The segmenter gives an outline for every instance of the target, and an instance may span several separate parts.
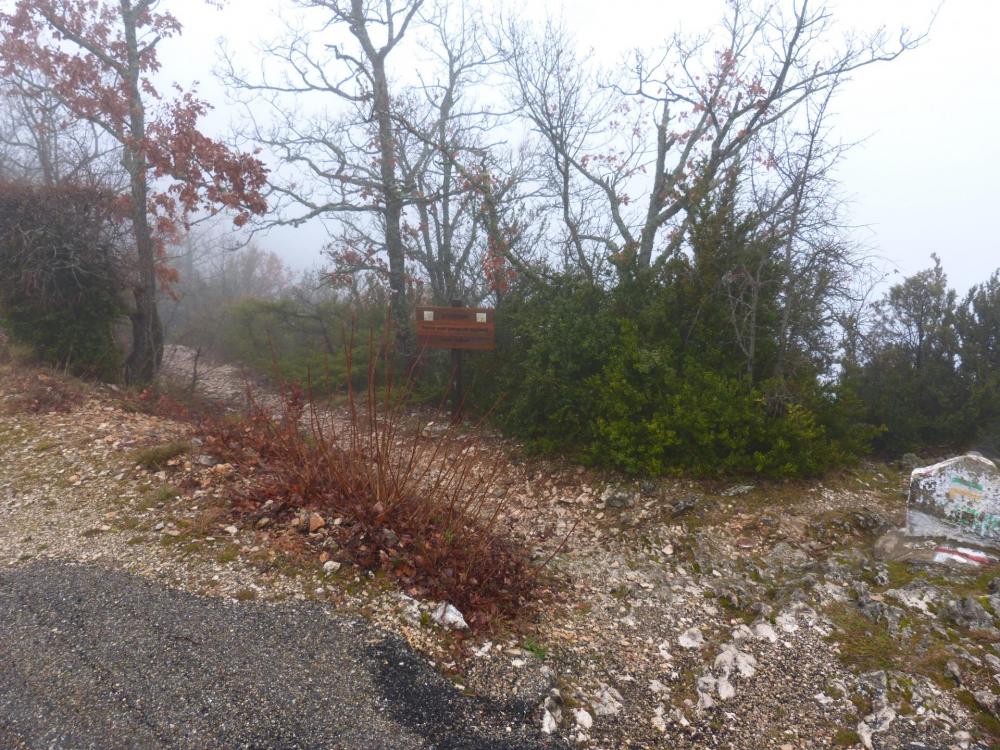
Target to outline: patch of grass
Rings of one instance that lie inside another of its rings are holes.
[[[239,549],[236,545],[228,544],[217,553],[216,560],[220,563],[231,563],[239,558]]]
[[[168,443],[137,450],[133,456],[133,463],[137,464],[149,471],[159,471],[166,467],[169,461],[187,453],[190,449],[189,443],[181,441],[173,441]]]
[[[611,589],[610,592],[611,596],[619,600],[624,600],[628,598],[630,593],[630,589],[627,585],[623,584]]]
[[[81,534],[84,538],[92,538],[97,536],[102,533],[101,529],[95,528],[91,528],[83,531]]]
[[[128,539],[126,542],[127,545],[133,546],[141,544],[145,542],[146,540],[145,536],[141,535],[137,535]]]
[[[179,496],[180,492],[177,488],[169,484],[165,484],[155,489],[151,489],[146,491],[136,504],[136,508],[141,511],[147,511],[157,506],[171,501]]]
[[[42,439],[34,446],[33,450],[38,453],[42,453],[60,445],[60,442],[54,439]]]
[[[548,649],[530,637],[523,639],[522,648],[530,653],[539,660],[545,660],[548,655]]]
[[[831,740],[831,745],[835,747],[851,747],[861,744],[861,738],[854,729],[841,729],[836,732]]]
[[[121,530],[133,530],[139,527],[141,522],[137,519],[133,517],[124,517],[116,520],[114,525]]]
[[[885,564],[887,569],[890,581],[889,588],[901,588],[921,577],[919,568],[905,561],[887,561]]]
[[[258,598],[256,593],[253,589],[246,588],[238,590],[234,595],[234,598],[239,601],[250,601]]]
[[[852,604],[841,603],[830,608],[828,614],[839,632],[835,632],[833,636],[840,646],[840,657],[843,662],[854,667],[863,672],[893,669],[895,662],[900,656],[901,645],[898,639],[889,633],[885,627],[869,620]]]
[[[211,507],[200,512],[190,523],[190,528],[192,533],[203,536],[207,536],[211,535],[216,531],[220,521],[227,515],[224,509],[216,507]]]
[[[981,729],[989,735],[992,739],[1000,738],[1000,721],[989,712],[981,707],[971,692],[967,690],[962,690],[956,696],[959,702],[963,704],[974,718]]]

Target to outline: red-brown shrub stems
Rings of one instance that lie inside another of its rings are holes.
[[[253,470],[253,480],[234,497],[237,508],[251,515],[286,519],[302,511],[319,512],[328,523],[341,519],[330,531],[336,535],[340,557],[363,568],[383,570],[396,577],[408,593],[453,604],[461,610],[472,628],[518,614],[536,593],[537,569],[524,546],[512,534],[503,512],[505,500],[495,481],[507,458],[499,450],[485,460],[472,442],[452,428],[429,439],[422,434],[423,425],[407,408],[410,383],[397,390],[390,374],[379,377],[377,347],[369,347],[368,381],[362,400],[348,382],[346,405],[336,408],[321,408],[304,389],[284,385],[275,399],[258,399],[251,391],[246,415],[239,421],[210,420],[206,430],[210,448]]]

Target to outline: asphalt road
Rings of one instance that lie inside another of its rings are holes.
[[[351,749],[507,750],[556,746],[533,737],[522,708],[462,696],[401,640],[360,621],[334,616],[322,605],[307,603],[272,605],[197,597],[131,575],[64,563],[39,562],[0,571],[0,747],[4,750],[110,750],[142,748]]]

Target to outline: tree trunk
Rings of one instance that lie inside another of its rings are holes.
[[[406,295],[405,257],[401,231],[403,203],[396,177],[396,154],[387,77],[383,59],[377,57],[373,62],[374,92],[373,115],[377,122],[380,154],[380,172],[385,204],[385,241],[389,264],[389,285],[392,298],[391,309],[395,331],[397,355],[405,361],[412,352],[407,300]]]
[[[147,167],[144,153],[145,131],[145,118],[139,83],[140,67],[135,12],[128,0],[122,0],[121,9],[127,47],[128,61],[127,94],[130,106],[130,140],[124,150],[123,161],[130,178],[132,220],[136,244],[138,280],[134,290],[136,308],[131,317],[133,335],[132,349],[126,361],[124,374],[126,383],[139,385],[149,383],[156,375],[162,362],[163,348],[163,334],[157,308],[155,244],[148,221],[147,208],[148,198]]]

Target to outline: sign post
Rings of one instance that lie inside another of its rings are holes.
[[[462,351],[467,350],[491,350],[495,348],[495,332],[494,313],[492,309],[462,307],[462,300],[451,300],[451,307],[417,307],[417,339],[420,347],[451,349],[451,367],[450,390],[452,398],[453,421],[457,422],[461,415],[463,400],[461,369],[462,365]]]

